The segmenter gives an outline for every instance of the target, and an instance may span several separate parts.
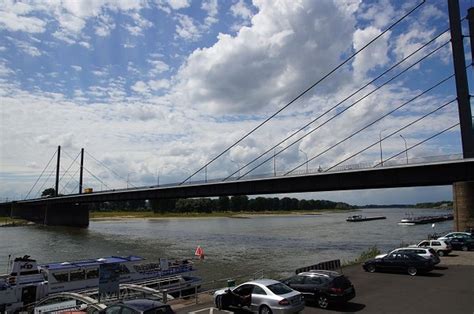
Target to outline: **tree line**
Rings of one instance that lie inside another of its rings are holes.
[[[303,211],[327,209],[349,209],[353,207],[346,203],[338,202],[334,202],[326,200],[299,200],[295,198],[283,197],[285,198],[272,197],[274,198],[259,197],[251,199],[244,195],[242,196],[222,196],[216,199],[206,198],[173,199],[163,200],[151,200],[151,206],[154,212],[163,213],[169,213],[198,212],[206,213],[224,211],[238,212],[243,211],[255,212],[270,211],[282,211],[299,210]]]

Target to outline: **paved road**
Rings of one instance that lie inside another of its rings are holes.
[[[353,313],[358,312],[367,313],[459,313],[474,314],[474,265],[474,252],[463,252],[463,258],[469,261],[471,265],[451,265],[457,256],[443,257],[440,266],[431,272],[424,275],[410,276],[405,274],[389,273],[365,273],[360,266],[355,266],[344,268],[343,272],[353,283],[356,289],[356,297],[346,305],[334,307],[324,310],[310,304],[305,307],[303,313]],[[198,305],[174,309],[179,313],[197,313],[201,314],[210,313],[218,314],[230,312],[213,310],[209,296],[206,301]]]

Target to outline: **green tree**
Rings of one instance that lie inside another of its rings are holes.
[[[41,197],[45,197],[54,196],[56,195],[55,190],[54,188],[49,188],[47,189],[46,189],[42,192]]]

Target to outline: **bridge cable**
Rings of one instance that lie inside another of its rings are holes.
[[[53,159],[56,155],[57,151],[55,149],[55,151],[51,158],[46,165],[38,178],[25,197],[24,199],[26,200],[29,195],[36,185],[42,176],[46,169],[49,165]]]
[[[396,134],[414,124],[422,120],[428,116],[436,112],[454,102],[458,99],[456,98],[453,99],[445,103],[439,107],[426,114],[419,118],[393,132],[386,136],[385,136],[380,140],[382,141]],[[379,143],[381,141],[376,141],[376,142],[368,146],[354,154],[346,158],[325,170],[325,172],[328,171],[350,159],[359,154],[371,148]]]
[[[71,180],[73,180],[77,182],[77,186],[79,183],[79,181],[78,180],[74,178],[77,173],[78,173],[80,169],[78,169],[71,175],[73,176],[70,176],[68,181],[66,183],[61,191],[62,193],[65,190]],[[68,193],[71,194],[78,194],[76,193]],[[74,190],[75,189],[71,190],[74,191]]]
[[[389,79],[379,86],[375,88],[371,91],[350,105],[346,107],[304,135],[300,137],[287,146],[276,153],[275,156],[279,155],[281,153],[294,145],[303,139],[316,131],[331,121],[359,103],[363,100],[367,98],[371,95],[399,77],[415,66],[435,53],[448,44],[449,44],[449,41],[445,42],[445,43],[421,58],[400,72]],[[272,156],[266,159],[248,171],[238,178],[239,179],[245,176],[273,158]],[[446,80],[450,78],[444,79]]]
[[[224,181],[230,178],[237,173],[241,172],[240,171],[256,161],[271,151],[309,126],[334,109],[338,107],[347,100],[357,94],[364,89],[395,68],[411,57],[415,54],[429,45],[449,30],[449,28],[439,34],[423,45],[392,66],[388,69],[383,72],[366,84],[330,108],[320,115],[303,126],[299,129],[264,152],[254,159],[238,169],[223,180]],[[448,40],[443,46],[449,44]],[[416,64],[423,60],[418,60]],[[238,180],[239,179],[244,176],[239,176]],[[376,88],[372,93],[377,90]],[[257,166],[258,168],[262,163]],[[251,173],[255,168],[250,171]],[[385,85],[383,85],[378,88],[380,88]],[[267,159],[264,163],[270,159]]]
[[[416,147],[440,135],[460,125],[460,123],[457,123],[453,125],[431,136],[424,140],[417,143],[416,144],[409,147],[405,150],[403,150],[400,152],[382,161],[385,163],[390,160],[395,158],[402,154],[403,154],[407,151],[411,150],[411,149]],[[382,164],[382,162],[379,162],[379,163],[372,167],[374,167],[374,168]]]
[[[320,153],[312,157],[311,159],[304,163],[299,165],[291,170],[284,175],[286,175],[301,167],[307,163],[307,162],[311,161],[329,151],[335,147],[356,135],[377,123],[393,113],[398,110],[424,95],[430,92],[434,89],[443,84],[455,76],[452,74],[451,76],[447,77],[434,85],[428,89],[424,91],[407,101],[371,122],[360,129],[354,132],[342,140],[331,146],[327,149]]]
[[[94,178],[109,189],[111,188],[103,181],[95,175],[85,167],[83,165],[83,169],[87,172]],[[71,156],[66,153],[64,154],[68,155],[72,160]],[[76,163],[78,163],[77,160]]]
[[[223,155],[242,141],[254,132],[273,118],[300,98],[335,72],[378,39],[384,35],[402,21],[424,4],[426,0],[422,0],[421,2],[388,27],[382,32],[376,36],[360,49],[355,52],[347,58],[341,63],[317,81],[302,92],[289,102],[250,131],[219,154],[212,159],[199,169],[189,176],[183,181],[178,185],[181,185],[185,183],[191,178],[204,169],[210,164]]]
[[[128,180],[123,177],[117,173],[117,172],[110,168],[105,165],[104,163],[97,159],[89,153],[86,151],[85,151],[88,156],[89,156],[98,163],[98,164],[102,166],[113,173],[119,178],[126,182],[133,187],[136,188],[136,186],[128,182]]]
[[[48,176],[41,186],[38,191],[35,195],[35,198],[39,198],[38,197],[42,191],[43,188],[50,178],[55,171],[56,169],[53,168],[50,172]],[[54,186],[50,187],[54,189]]]
[[[70,164],[68,168],[67,169],[59,179],[59,182],[61,182],[61,181],[65,176],[68,172],[72,166],[76,161],[77,159],[80,155],[80,153],[78,153],[78,154]],[[69,154],[65,154],[68,156],[69,158]],[[63,170],[65,169],[61,167]],[[63,152],[65,152],[64,149]]]

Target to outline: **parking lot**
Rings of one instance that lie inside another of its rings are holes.
[[[344,268],[343,272],[352,282],[356,289],[356,297],[344,306],[336,306],[323,310],[314,305],[308,304],[302,313],[349,313],[353,312],[374,313],[459,313],[474,314],[474,251],[468,252],[455,251],[449,256],[443,257],[441,262],[436,269],[424,275],[410,276],[406,274],[390,273],[368,273],[362,270],[360,265]],[[213,308],[211,295],[200,299],[200,305],[178,306],[174,307],[177,313],[230,313],[226,311],[219,311]]]

